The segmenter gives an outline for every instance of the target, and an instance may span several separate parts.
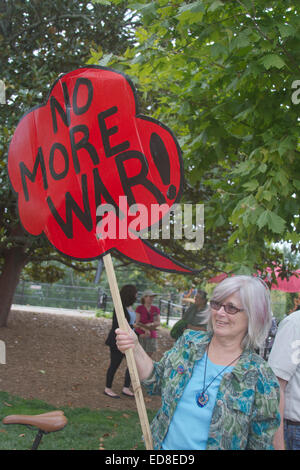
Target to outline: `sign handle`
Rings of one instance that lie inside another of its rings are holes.
[[[153,448],[152,437],[142,391],[134,356],[132,349],[128,349],[125,353],[134,393],[139,417],[142,430],[145,442],[146,450],[152,450]],[[103,258],[111,293],[117,318],[119,327],[124,330],[128,330],[128,324],[125,317],[122,303],[112,260],[110,252],[102,257]]]

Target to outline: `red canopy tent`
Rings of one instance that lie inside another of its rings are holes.
[[[295,271],[288,279],[281,279],[280,274],[281,271],[279,267],[275,269],[276,283],[272,282],[271,289],[274,290],[278,290],[287,292],[291,293],[295,293],[300,292],[300,270]],[[213,277],[207,282],[212,283],[218,283],[225,279],[229,274],[223,273]],[[271,282],[271,275],[272,269],[267,267],[267,274],[266,281]]]
[[[300,292],[300,270],[295,271],[292,275],[287,278],[281,279],[280,274],[281,271],[279,267],[275,269],[276,283],[272,283],[271,288],[273,290],[278,290],[291,293],[295,293]],[[266,280],[267,280],[271,281],[271,274],[272,270],[271,268],[267,268],[267,276]]]
[[[219,275],[213,277],[208,280],[209,283],[218,283],[222,281],[227,277],[229,276],[225,273],[223,273]]]

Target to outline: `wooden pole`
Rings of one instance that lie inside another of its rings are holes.
[[[132,349],[128,349],[125,353],[134,393],[139,417],[145,442],[145,446],[148,451],[153,449],[152,437],[142,391],[134,356]],[[124,330],[128,330],[128,324],[126,320],[114,269],[114,268],[110,252],[102,257],[103,258],[111,293],[117,318],[119,327]]]

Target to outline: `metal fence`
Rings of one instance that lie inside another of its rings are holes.
[[[175,320],[175,321],[181,318],[183,314],[188,307],[187,305],[174,303],[170,299],[166,300],[160,297],[159,302],[159,308],[161,313],[161,317],[165,320],[167,325],[169,325],[170,321],[171,320]]]
[[[113,302],[110,293],[105,291],[100,286],[79,286],[60,284],[37,283],[28,281],[21,280],[16,289],[13,301],[14,304],[73,309],[88,310],[95,310],[100,309],[107,312],[113,312]],[[182,313],[186,307],[180,304],[180,295],[172,294],[167,294],[163,295],[157,295],[156,302],[161,311],[162,320],[168,324],[172,318],[177,319],[181,317]],[[140,300],[140,293],[137,300]]]
[[[21,280],[19,283],[15,292],[13,303],[23,305],[27,305],[62,308],[87,310],[92,309],[97,309],[100,295],[99,287],[93,286],[92,287],[86,286],[74,286],[55,283],[57,284],[37,283]]]

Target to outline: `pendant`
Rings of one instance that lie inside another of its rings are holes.
[[[196,402],[199,407],[203,407],[208,403],[209,399],[209,395],[203,392],[198,392],[196,395]]]

